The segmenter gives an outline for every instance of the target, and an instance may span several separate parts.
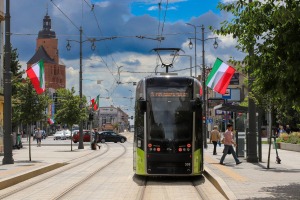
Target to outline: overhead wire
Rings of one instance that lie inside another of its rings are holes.
[[[84,0],[86,3],[91,9],[91,10],[93,13],[97,26],[97,27],[99,31],[101,36],[103,35],[103,33],[100,26],[99,21],[95,13],[95,9],[93,8],[95,8],[94,4],[90,5],[86,0]],[[116,82],[119,80],[114,76],[113,72],[109,69],[108,65],[100,55],[99,53],[100,58],[101,58],[103,63],[105,63],[105,65],[115,81]],[[117,68],[119,67],[116,62],[112,55],[110,55],[111,58],[113,62],[117,67]],[[109,48],[105,42],[104,40],[105,47],[109,52]]]
[[[62,10],[52,1],[54,0],[50,0],[55,7],[69,20],[78,31],[80,30],[80,28],[76,26],[76,25]]]
[[[66,17],[77,30],[80,30],[80,28],[69,18],[67,14],[54,3],[53,0],[50,0],[55,7]],[[102,61],[105,65],[109,72],[115,80],[115,81],[117,80],[113,74],[113,73],[109,68],[107,63],[103,58],[102,56],[98,56],[100,57]],[[92,9],[92,10],[94,14],[94,16],[96,20],[97,26],[101,34],[102,35],[103,35],[98,21],[94,12],[94,9]],[[83,19],[83,1],[87,3],[90,7],[90,8],[94,8],[94,6],[90,6],[86,0],[83,0],[82,3],[81,10],[82,8],[82,21]],[[88,36],[83,32],[83,33],[87,39],[88,38],[90,37],[86,37]],[[83,22],[84,21],[80,22],[83,23]],[[112,59],[114,60],[113,57]]]

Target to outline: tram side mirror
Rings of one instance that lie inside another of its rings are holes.
[[[142,113],[146,112],[147,107],[146,100],[142,99],[139,99],[138,102],[139,109],[141,113]]]
[[[190,106],[191,110],[196,111],[200,110],[202,105],[202,100],[201,102],[200,98],[195,98],[197,99],[190,100]]]

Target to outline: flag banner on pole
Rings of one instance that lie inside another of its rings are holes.
[[[26,71],[28,77],[30,78],[31,82],[37,93],[38,94],[42,94],[45,90],[45,77],[44,68],[44,64],[43,60],[40,60],[40,61],[34,64],[28,69]]]
[[[50,125],[54,124],[54,120],[52,118],[48,118],[48,122]]]
[[[210,88],[211,88],[216,92],[220,93],[221,94],[225,94],[227,88],[229,84],[232,77],[236,70],[231,66],[228,65],[221,60],[222,59],[217,58],[214,64],[211,72],[210,72],[206,81],[206,85]]]
[[[99,101],[100,95],[99,95],[95,98],[97,99],[92,99],[91,102],[91,106],[95,111],[98,110],[99,106]]]
[[[95,99],[93,99],[95,98],[91,99],[91,103],[90,108],[94,108],[93,107],[95,103]]]
[[[96,98],[94,106],[94,109],[95,111],[98,110],[99,106],[99,100],[100,96],[99,94]]]

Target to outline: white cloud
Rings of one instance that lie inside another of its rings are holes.
[[[194,67],[194,49],[189,49],[188,45],[189,41],[188,38],[194,36],[192,27],[186,26],[182,19],[164,24],[164,31],[166,39],[160,43],[156,41],[147,39],[142,40],[135,37],[139,35],[148,36],[150,39],[156,37],[158,24],[158,19],[147,14],[139,16],[132,15],[130,10],[131,0],[122,0],[100,1],[95,3],[94,14],[91,10],[85,3],[74,3],[74,0],[52,0],[63,12],[50,3],[48,13],[52,20],[52,28],[56,33],[59,44],[59,55],[62,61],[67,67],[67,88],[74,87],[77,92],[79,91],[79,32],[78,27],[82,26],[84,31],[83,38],[92,37],[100,38],[106,36],[120,36],[120,38],[110,41],[103,41],[96,44],[97,48],[95,52],[91,51],[89,42],[83,43],[83,94],[90,97],[96,97],[99,93],[103,96],[108,95],[106,90],[109,90],[109,95],[116,97],[125,97],[129,95],[129,90],[135,91],[135,87],[131,84],[125,84],[117,85],[116,80],[118,79],[117,68],[122,65],[120,82],[130,82],[137,81],[146,76],[153,75],[155,70],[156,66],[161,64],[155,52],[149,53],[150,50],[160,45],[163,47],[180,47],[185,51],[184,56],[176,58],[174,66],[170,71],[182,69],[178,74],[187,76],[191,73],[189,69],[190,63],[189,56],[192,56],[192,64]],[[13,47],[18,49],[19,57],[22,67],[26,68],[26,62],[34,55],[37,35],[43,24],[43,18],[46,13],[46,4],[49,0],[28,0],[26,1],[12,1],[12,18],[11,29],[13,34],[12,39]],[[237,42],[229,36],[219,36],[218,41],[219,45],[218,49],[214,49],[212,45],[214,41],[210,40],[205,42],[205,58],[208,65],[214,62],[217,56],[225,61],[229,56],[236,57],[238,54],[234,47]],[[218,16],[211,11],[194,17],[189,22],[198,25],[204,22],[206,29],[209,25],[216,26],[227,16]],[[197,43],[197,65],[201,65],[202,61],[202,45],[199,40]],[[157,4],[161,0],[145,0],[140,2],[149,3],[153,12],[157,8]],[[128,100],[120,98],[115,98],[113,101],[116,106],[128,104]],[[67,39],[72,39],[78,42],[71,42],[72,48],[70,52],[65,49]],[[177,9],[170,3],[186,1],[174,0],[169,2],[169,9]],[[103,100],[103,104],[111,105],[111,101]],[[13,33],[29,33],[29,35],[16,35]],[[158,67],[157,71],[165,71],[165,68]],[[206,37],[215,37],[214,35],[206,34]],[[101,84],[97,84],[97,80],[103,80]],[[197,75],[201,71],[197,66]],[[36,13],[32,16],[30,13]]]

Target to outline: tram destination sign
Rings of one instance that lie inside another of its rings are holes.
[[[188,97],[189,95],[189,93],[180,91],[157,91],[153,92],[150,92],[150,96],[153,97]]]

